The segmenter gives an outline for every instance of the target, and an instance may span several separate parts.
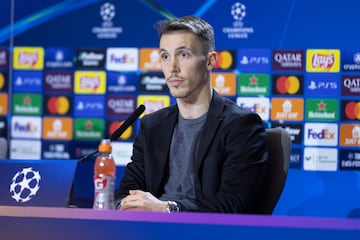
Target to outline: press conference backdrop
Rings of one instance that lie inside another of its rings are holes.
[[[293,145],[289,175],[284,192],[274,214],[285,215],[348,217],[354,216],[360,207],[360,35],[358,23],[359,1],[355,0],[291,0],[191,1],[101,0],[68,0],[16,1],[0,1],[0,135],[7,138],[10,144],[9,159],[76,159],[95,151],[100,139],[108,137],[141,103],[146,106],[145,115],[174,103],[160,70],[158,51],[158,37],[153,25],[156,21],[186,15],[196,15],[210,22],[214,27],[219,61],[212,77],[213,86],[221,94],[235,101],[238,105],[259,113],[267,127],[283,127],[291,134]],[[133,140],[139,125],[139,120],[112,144],[118,167],[118,185],[125,165],[129,160]],[[85,190],[80,194],[92,199],[91,172],[91,167],[77,174]]]

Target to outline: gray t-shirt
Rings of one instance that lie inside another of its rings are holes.
[[[194,163],[195,153],[197,152],[197,148],[200,132],[204,123],[206,118],[206,114],[197,119],[183,119],[179,113],[178,123],[175,127],[170,148],[170,161],[169,165],[170,169],[170,173],[168,181],[165,186],[165,193],[161,196],[160,200],[171,200],[179,202],[187,208],[185,209],[196,210],[196,206],[195,202],[196,198],[194,182]]]

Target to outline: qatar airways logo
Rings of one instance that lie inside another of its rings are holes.
[[[278,50],[273,52],[273,69],[276,70],[290,70],[294,71],[299,70],[303,70],[304,68],[304,51],[300,50],[299,51],[293,50],[294,51],[286,50]]]

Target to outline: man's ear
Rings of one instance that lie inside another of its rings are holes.
[[[213,69],[216,65],[218,60],[218,55],[216,51],[212,51],[208,53],[207,62],[207,66],[208,70],[209,70]]]

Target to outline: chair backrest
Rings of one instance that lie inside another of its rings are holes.
[[[266,129],[268,140],[269,161],[262,185],[261,186],[260,191],[256,200],[254,208],[254,214],[272,214],[281,195],[286,181],[290,160],[291,149],[292,145],[291,138],[290,134],[284,129],[280,127],[272,128]]]
[[[8,148],[8,143],[6,139],[2,137],[0,137],[0,159],[4,159],[7,158],[8,154],[7,156]]]

